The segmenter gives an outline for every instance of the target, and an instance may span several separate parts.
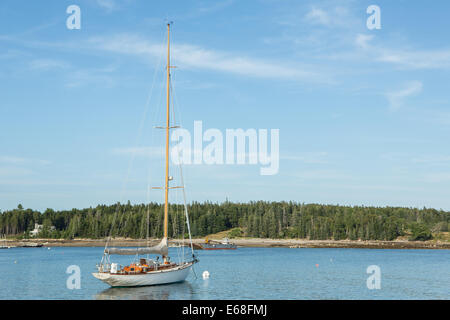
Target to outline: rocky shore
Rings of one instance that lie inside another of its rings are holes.
[[[299,248],[362,248],[385,249],[450,249],[450,242],[445,241],[410,241],[406,240],[382,241],[338,240],[318,240],[296,239],[272,239],[250,238],[240,238],[230,240],[237,245],[243,247],[276,247]],[[71,240],[57,239],[33,239],[31,240],[23,240],[17,241],[7,240],[8,246],[14,247],[15,246],[19,247],[28,244],[26,243],[41,244],[46,247],[105,247],[105,239],[75,239]],[[146,240],[142,240],[117,238],[110,241],[109,246],[132,247],[146,245]],[[204,239],[193,239],[193,243],[197,245],[204,243]],[[170,245],[177,245],[181,244],[181,240],[170,240]],[[150,245],[158,243],[158,240],[151,240]]]

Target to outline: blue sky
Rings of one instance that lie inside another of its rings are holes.
[[[202,120],[204,129],[216,128],[224,132],[228,128],[280,129],[280,169],[277,175],[260,176],[260,165],[190,165],[184,167],[188,201],[221,201],[281,200],[332,204],[450,208],[450,81],[449,1],[401,1],[139,1],[135,0],[21,1],[3,0],[0,7],[0,210],[12,209],[19,203],[34,209],[62,209],[79,208],[130,200],[134,203],[163,200],[163,194],[156,190],[148,192],[148,186],[160,186],[163,181],[162,161],[148,150],[164,143],[162,133],[151,128],[163,122],[165,20],[173,20],[172,35],[173,82],[176,98],[176,110],[182,126],[192,131],[194,120]],[[66,8],[74,3],[81,8],[81,30],[66,29]],[[368,30],[366,8],[374,3],[381,8],[381,30]],[[171,201],[180,201],[181,195],[174,192]]]

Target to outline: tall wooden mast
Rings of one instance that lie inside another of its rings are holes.
[[[167,100],[166,113],[167,111],[166,120],[166,161],[165,166],[166,164],[165,183],[165,196],[164,217],[164,237],[167,238],[168,236],[168,202],[169,180],[169,140],[170,118],[170,113],[169,109],[170,103],[170,22],[167,25],[168,34],[167,53]]]

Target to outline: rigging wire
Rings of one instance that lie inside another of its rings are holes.
[[[117,216],[118,211],[120,208],[120,204],[123,200],[123,198],[130,174],[132,169],[135,156],[135,152],[133,152],[128,164],[127,174],[122,184],[121,192],[120,193],[119,202],[116,207],[116,209],[111,226],[110,230],[109,235],[106,242],[105,249],[107,248],[111,239],[112,232],[114,227]],[[162,59],[161,55],[160,57],[157,68],[155,68],[153,79],[148,96],[146,102],[142,118],[141,119],[139,127],[135,145],[137,145],[140,140],[142,133],[145,121],[149,107],[151,98],[153,93],[157,72]]]
[[[160,118],[162,113],[162,108],[161,103],[164,91],[164,86],[161,86],[158,101],[156,105],[155,111],[152,117],[153,121],[152,125],[154,126],[160,122]],[[151,165],[149,160],[148,164],[147,177],[147,201],[148,205],[147,216],[149,222],[150,206],[150,195],[152,176]],[[162,156],[162,149],[154,148],[154,141],[155,139],[154,128],[152,128],[151,133],[151,146],[149,152],[152,153],[156,150],[158,157],[159,155],[158,149],[160,151]],[[152,230],[155,236],[159,237],[160,226],[161,220],[160,211],[156,215],[157,219],[156,230]],[[164,56],[163,52],[162,52],[159,60],[157,69],[163,73],[166,68],[161,68],[162,61],[162,57]],[[167,35],[166,30],[164,32],[164,39]],[[149,237],[147,237],[147,243],[149,246]],[[150,227],[148,222],[148,228]]]
[[[177,148],[179,168],[180,174],[183,197],[185,212],[186,222],[188,230],[190,244],[192,255],[192,257],[195,257],[194,249],[193,246],[191,233],[189,220],[189,216],[187,208],[187,204],[185,188],[186,186],[184,182],[183,175],[183,171],[180,159],[180,152],[179,148]],[[174,104],[179,105],[175,90],[174,89],[172,85],[172,88]],[[178,113],[180,114],[179,119],[180,127],[182,127],[182,125],[181,112]],[[174,108],[172,109],[175,109],[175,105]],[[172,81],[175,82],[175,80]]]
[[[172,108],[173,120],[175,126],[176,124],[176,119],[175,114],[176,116],[175,107],[176,109],[175,94],[174,87],[172,83],[176,82],[173,79],[170,85],[170,90],[172,94],[172,97],[174,97],[172,100]],[[185,224],[183,224],[183,226],[182,231],[183,229],[182,238],[182,254],[183,258],[185,256],[184,249],[184,240]],[[175,149],[177,152],[177,158],[179,165],[181,165],[180,161],[179,148],[175,148]],[[181,182],[181,187],[184,188],[183,182],[182,184]],[[178,209],[178,205],[177,207],[177,216],[179,212]],[[175,79],[174,75],[172,78]],[[182,127],[181,124],[180,122],[180,127]],[[178,202],[178,197],[177,198],[177,204]],[[178,196],[178,193],[176,193],[177,195]]]

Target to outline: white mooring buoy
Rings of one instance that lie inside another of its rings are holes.
[[[211,274],[207,271],[204,271],[202,275],[203,279],[208,279],[210,275]]]

